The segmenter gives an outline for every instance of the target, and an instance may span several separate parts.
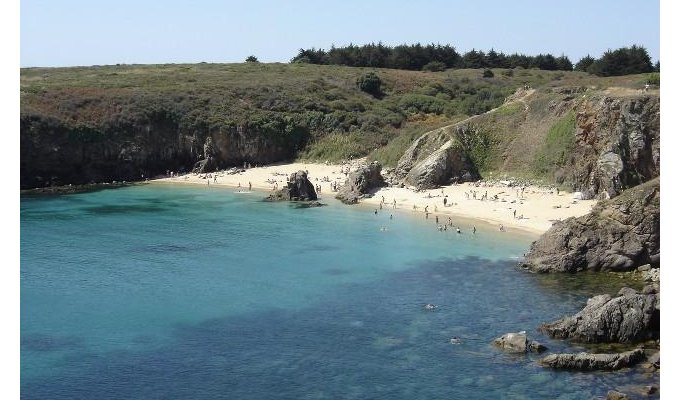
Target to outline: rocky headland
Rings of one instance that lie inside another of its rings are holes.
[[[660,182],[657,178],[628,190],[615,198],[598,203],[588,215],[557,222],[549,230],[533,243],[520,266],[532,272],[622,271],[630,271],[646,264],[657,269],[660,265]]]

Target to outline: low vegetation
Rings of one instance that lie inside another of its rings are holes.
[[[564,162],[573,136],[574,114],[568,114],[554,125],[539,152],[514,146],[511,159],[503,155],[517,140],[527,104],[521,102],[503,103],[519,89],[528,86],[537,90],[530,108],[534,116],[540,119],[554,97],[551,93],[561,87],[598,89],[613,87],[641,90],[645,83],[658,84],[661,76],[657,73],[622,76],[597,77],[585,72],[554,71],[522,68],[441,69],[441,61],[434,62],[424,71],[351,67],[305,63],[277,64],[259,63],[253,55],[247,62],[239,64],[120,65],[64,68],[29,68],[20,70],[22,136],[31,135],[31,142],[40,143],[36,136],[48,131],[66,132],[68,140],[80,143],[104,143],[122,132],[151,126],[187,137],[203,138],[213,132],[240,130],[266,136],[291,148],[296,157],[310,161],[337,161],[366,156],[392,168],[414,140],[427,131],[452,124],[499,107],[495,112],[481,116],[475,132],[465,144],[480,170],[513,172],[522,175],[548,177]],[[543,143],[544,136],[533,141]]]
[[[571,111],[555,123],[549,130],[544,144],[535,157],[534,168],[538,176],[553,178],[548,175],[566,164],[571,152],[575,145],[575,113]]]

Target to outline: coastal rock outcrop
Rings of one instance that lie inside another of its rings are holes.
[[[622,97],[604,96],[596,96],[586,99],[576,107],[576,145],[573,156],[574,162],[567,178],[576,190],[582,191],[586,198],[602,197],[609,198],[615,197],[625,189],[635,186],[659,176],[660,172],[660,98],[654,94]]]
[[[289,140],[280,135],[273,135],[256,126],[247,124],[225,127],[215,131],[205,130],[187,130],[178,123],[177,116],[171,106],[160,104],[147,114],[119,116],[114,114],[110,120],[96,121],[87,126],[74,126],[69,119],[22,111],[20,123],[20,184],[22,189],[70,184],[86,184],[91,182],[134,181],[163,174],[167,171],[184,172],[191,170],[207,172],[232,166],[241,166],[245,162],[265,164],[293,158],[309,132],[301,132],[299,140]],[[204,144],[212,140],[213,154],[206,156]]]
[[[610,371],[625,368],[644,360],[645,356],[643,349],[635,349],[624,353],[606,354],[598,354],[581,352],[576,354],[565,353],[551,354],[540,360],[539,364],[543,366],[558,369],[563,369],[584,371],[605,370]]]
[[[265,200],[272,201],[316,201],[318,198],[313,184],[309,180],[305,171],[299,171],[290,175],[286,186],[272,194],[268,196]]]
[[[344,185],[339,188],[336,198],[347,204],[356,204],[358,200],[369,194],[373,189],[386,185],[381,174],[381,165],[377,162],[373,162],[367,165],[359,167],[357,170],[350,173]]]
[[[643,290],[649,294],[640,293],[630,288],[622,288],[617,297],[613,298],[609,295],[601,295],[590,298],[584,308],[575,315],[566,317],[554,322],[540,325],[539,329],[554,338],[569,339],[583,343],[629,343],[659,338],[660,310],[656,290]]]
[[[629,271],[647,263],[656,268],[660,266],[660,186],[659,177],[651,181],[627,190],[616,198],[598,203],[589,214],[578,218],[570,218],[556,223],[536,241],[532,243],[529,251],[520,266],[533,272],[574,272],[587,270],[596,271]]]
[[[539,353],[548,349],[546,347],[538,342],[528,339],[526,332],[519,332],[517,333],[507,333],[500,337],[494,340],[494,345],[506,351],[513,353],[525,353],[529,351]]]
[[[404,184],[415,187],[420,190],[430,189],[447,184],[453,181],[462,182],[479,179],[479,175],[460,139],[473,128],[468,124],[457,126],[450,126],[429,132],[415,140],[400,159],[395,170],[395,175],[403,180]]]
[[[212,137],[208,136],[202,150],[205,158],[195,163],[192,172],[197,173],[206,173],[215,171],[218,167],[217,157],[218,153],[213,143]]]

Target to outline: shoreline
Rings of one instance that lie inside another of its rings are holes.
[[[571,192],[558,192],[544,187],[532,186],[519,187],[483,182],[454,184],[435,189],[418,191],[409,188],[383,187],[374,191],[371,197],[361,199],[358,206],[381,211],[393,210],[402,213],[420,214],[426,220],[425,212],[427,208],[428,218],[434,223],[437,217],[443,218],[442,225],[450,218],[464,219],[466,224],[472,224],[476,221],[509,231],[519,231],[537,237],[547,231],[555,221],[587,214],[597,202],[596,200],[575,200]],[[270,193],[286,184],[289,175],[300,170],[306,170],[311,183],[321,187],[320,196],[331,195],[334,200],[336,192],[332,191],[332,184],[343,185],[350,171],[362,163],[360,159],[350,163],[336,164],[304,163],[300,162],[254,167],[231,174],[226,171],[203,174],[190,173],[149,180],[153,184],[185,184]]]

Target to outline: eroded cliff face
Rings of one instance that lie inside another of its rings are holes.
[[[574,189],[583,192],[587,198],[599,197],[604,198],[614,197],[626,189],[638,185],[660,175],[660,100],[658,96],[641,95],[628,97],[596,96],[586,99],[576,106],[576,145],[573,165],[566,180],[571,181]]]
[[[581,87],[577,88],[559,88],[549,91],[518,93],[506,103],[508,107],[470,118],[459,123],[428,132],[415,140],[400,159],[395,170],[396,177],[404,184],[422,189],[428,189],[456,181],[478,180],[480,170],[493,171],[507,176],[519,175],[544,179],[546,172],[549,182],[571,186],[573,191],[583,192],[584,198],[612,198],[624,190],[660,176],[660,96],[627,90],[622,93],[615,91],[595,91]],[[575,128],[563,141],[564,149],[551,149],[556,154],[562,150],[559,163],[539,166],[535,163],[541,158],[549,139],[551,126],[571,113],[575,116]],[[475,164],[475,154],[486,154],[484,167]]]
[[[167,171],[189,171],[197,161],[205,157],[204,148],[207,138],[212,138],[216,166],[220,168],[241,165],[245,162],[262,164],[280,161],[292,158],[304,137],[304,132],[295,140],[248,127],[244,125],[226,129],[186,132],[171,116],[158,116],[149,120],[124,122],[114,121],[104,122],[93,128],[75,127],[57,118],[42,115],[24,114],[21,118],[20,127],[21,147],[20,168],[22,189],[55,185],[74,184],[128,180],[132,181],[163,174]]]

